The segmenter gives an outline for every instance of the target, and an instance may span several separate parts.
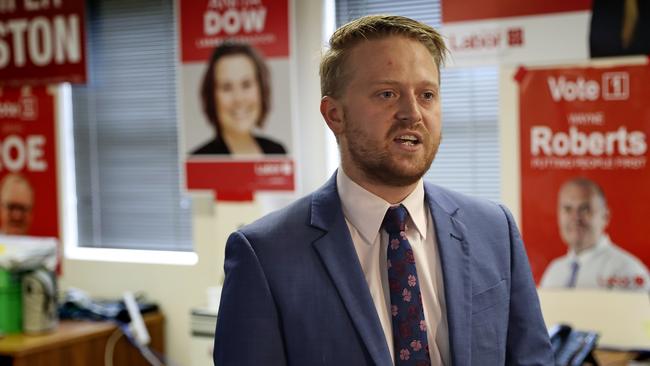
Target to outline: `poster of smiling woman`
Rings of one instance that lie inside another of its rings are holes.
[[[185,166],[187,190],[213,190],[218,200],[251,200],[255,191],[283,190],[289,191],[294,189],[293,141],[291,100],[290,13],[289,0],[179,0],[177,9],[180,38],[180,79],[179,83],[180,113],[180,154]]]

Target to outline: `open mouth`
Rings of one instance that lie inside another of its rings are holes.
[[[414,146],[422,143],[421,142],[420,140],[417,136],[409,134],[408,134],[406,135],[401,135],[394,139],[395,142],[408,146]]]

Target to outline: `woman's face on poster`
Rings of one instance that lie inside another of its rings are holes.
[[[215,98],[216,112],[222,132],[241,133],[249,132],[254,128],[260,117],[262,109],[261,92],[256,75],[255,63],[247,55],[229,55],[220,58],[215,66]]]

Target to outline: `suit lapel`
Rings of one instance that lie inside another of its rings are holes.
[[[458,366],[469,365],[471,361],[469,357],[471,353],[471,303],[472,297],[469,247],[466,241],[466,226],[456,218],[458,207],[443,194],[438,187],[425,184],[426,197],[433,217],[435,230],[443,276],[449,335],[451,360],[453,365]]]
[[[335,174],[325,186],[315,193],[312,201],[311,224],[325,231],[324,235],[313,243],[332,279],[354,324],[375,364],[388,366],[392,365],[390,354],[382,328],[359,261],[351,239],[349,231],[343,215],[339,196],[336,187]]]

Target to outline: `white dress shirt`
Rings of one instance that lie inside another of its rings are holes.
[[[647,268],[639,259],[612,243],[608,235],[603,234],[594,247],[585,250],[577,255],[571,250],[564,256],[554,259],[547,268],[541,280],[540,287],[547,288],[565,288],[571,275],[571,266],[573,262],[578,262],[578,268],[575,287],[580,288],[609,288],[650,291],[650,275]]]
[[[380,227],[386,212],[391,205],[381,198],[366,190],[354,182],[339,167],[337,175],[337,187],[347,225],[386,338],[391,355],[394,361],[394,352],[390,306],[390,298],[387,274],[387,256],[388,234]],[[413,192],[401,202],[409,213],[410,218],[407,222],[407,238],[413,250],[419,279],[425,318],[427,325],[427,335],[432,365],[450,365],[449,342],[443,279],[437,247],[432,216],[424,199],[424,188],[421,179]]]

